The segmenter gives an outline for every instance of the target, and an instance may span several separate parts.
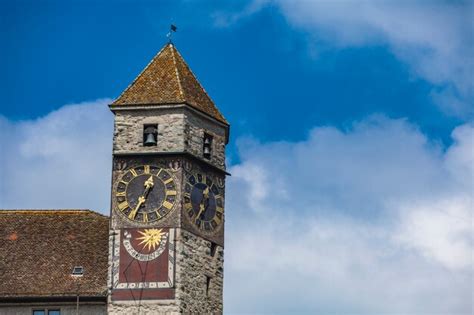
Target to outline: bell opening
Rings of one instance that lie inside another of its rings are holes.
[[[157,134],[158,136],[157,129],[158,125],[144,125],[143,141],[143,145],[146,146],[156,146],[157,144]]]
[[[204,134],[203,143],[203,157],[207,159],[209,159],[211,158],[212,146],[212,140],[213,140],[212,136],[206,133]]]

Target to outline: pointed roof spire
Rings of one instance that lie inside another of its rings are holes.
[[[227,125],[229,124],[215,105],[172,43],[167,43],[161,50],[135,79],[111,105],[115,107],[133,105],[187,104],[192,107],[210,116]]]

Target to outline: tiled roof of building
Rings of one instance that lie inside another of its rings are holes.
[[[108,257],[108,236],[109,218],[88,210],[0,210],[0,297],[11,297],[74,296],[78,293],[82,296],[106,296],[107,291]],[[85,269],[82,277],[75,277],[71,275],[74,266],[81,266]]]
[[[198,110],[205,113],[223,123],[228,124],[226,120],[217,108],[186,63],[173,44],[169,43],[158,53],[138,76],[112,104],[112,106],[142,105],[179,104],[185,103]]]

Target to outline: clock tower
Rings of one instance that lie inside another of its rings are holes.
[[[167,43],[138,76],[109,107],[115,116],[113,148],[112,191],[109,255],[108,314],[207,313],[222,313],[223,303],[224,202],[225,198],[225,148],[229,135],[229,125],[192,72],[172,43]]]

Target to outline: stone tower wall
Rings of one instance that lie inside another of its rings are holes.
[[[112,315],[151,315],[158,314],[156,315],[167,314],[181,314],[178,305],[177,300],[172,300],[150,301],[143,300],[141,301],[128,301],[114,302],[114,304],[108,304],[107,314]]]
[[[177,107],[177,109],[157,109],[135,110],[124,110],[116,111],[115,117],[113,154],[127,153],[182,152],[185,150],[185,142],[184,133],[185,129],[184,110]],[[158,124],[158,137],[157,146],[143,146],[143,126],[146,124]]]
[[[148,153],[171,152],[188,152],[198,157],[202,158],[203,142],[204,132],[213,136],[212,153],[212,157],[209,162],[221,169],[225,169],[225,153],[226,127],[184,106],[183,107],[173,108],[160,108],[139,110],[135,109],[131,110],[120,110],[115,112],[115,119],[113,149],[113,154],[128,153]],[[158,139],[157,146],[153,146],[147,147],[143,146],[143,126],[146,124],[158,124]]]
[[[185,150],[190,153],[198,157],[202,157],[203,143],[204,133],[207,133],[213,136],[212,151],[211,163],[221,169],[225,169],[225,136],[226,128],[213,121],[198,114],[192,111],[185,111]]]
[[[221,314],[223,310],[223,271],[224,253],[222,247],[217,246],[213,257],[211,254],[211,242],[182,229],[178,229],[177,248],[177,267],[176,296],[180,300],[179,309],[181,313]],[[209,277],[209,287],[207,283]]]

